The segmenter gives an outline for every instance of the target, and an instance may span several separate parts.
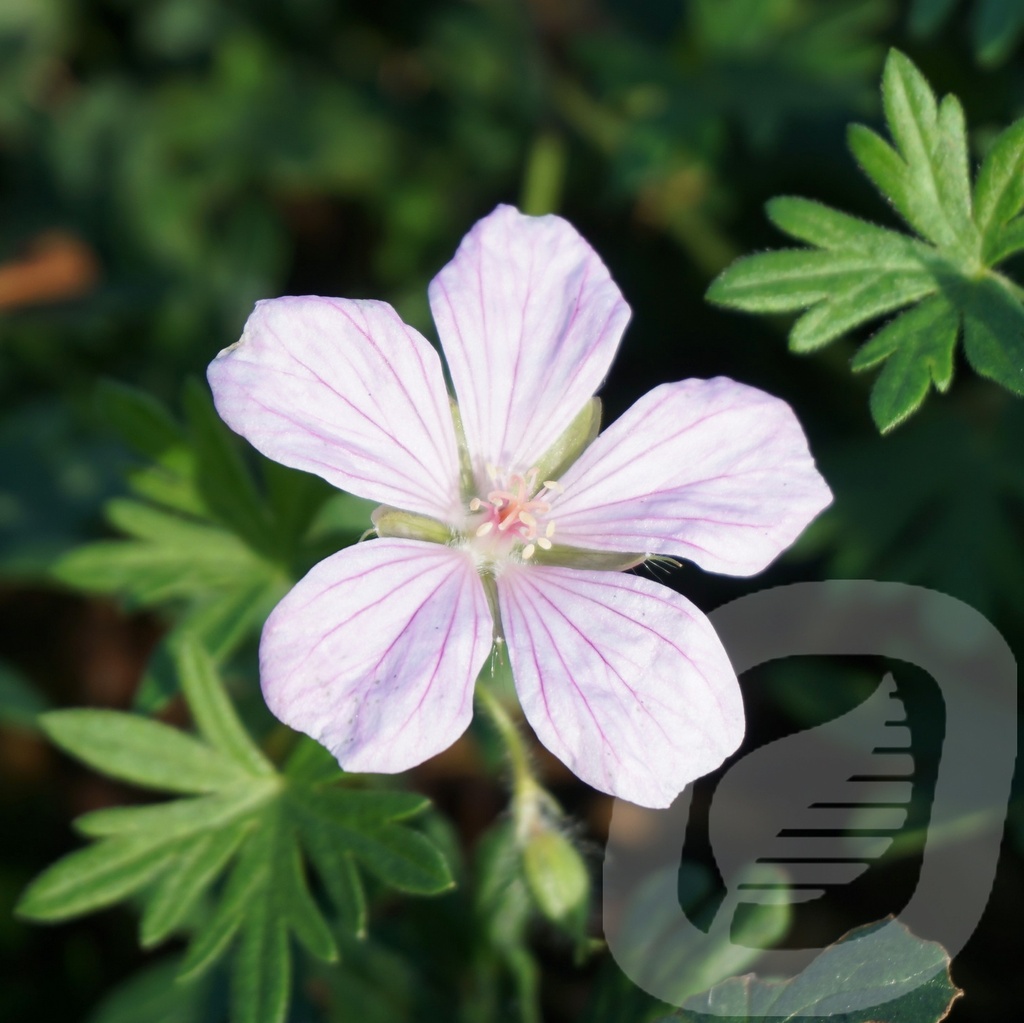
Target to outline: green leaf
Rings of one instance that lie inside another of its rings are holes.
[[[193,635],[182,634],[173,641],[174,661],[200,737],[194,737],[154,721],[119,712],[94,710],[53,711],[41,717],[42,728],[64,749],[90,765],[120,779],[171,792],[199,793],[191,798],[93,811],[75,822],[80,832],[97,841],[55,863],[26,889],[17,911],[29,919],[55,921],[97,910],[136,895],[145,904],[139,929],[142,946],[151,947],[184,930],[192,935],[179,975],[190,984],[229,954],[233,1019],[262,1023],[284,1023],[291,995],[292,937],[313,957],[329,963],[339,957],[332,926],[311,886],[310,870],[314,870],[342,926],[356,935],[366,931],[367,902],[356,864],[393,889],[431,895],[453,884],[445,858],[431,837],[402,823],[426,810],[427,801],[418,794],[381,789],[341,788],[337,782],[347,780],[330,757],[308,740],[299,743],[284,775],[277,772],[242,727],[208,653]]]
[[[845,1023],[871,1023],[883,1018],[891,1023],[937,1023],[944,1018],[961,992],[953,985],[949,973],[950,959],[940,945],[917,938],[898,922],[888,921],[855,929],[821,953],[802,973],[788,981],[765,981],[750,975],[731,979],[688,1001],[672,1018],[690,1023],[704,1023],[712,1017],[726,1023],[754,1020],[837,1017]]]
[[[1015,251],[1015,247],[1007,245],[1006,238],[1008,227],[1013,219],[1024,209],[1024,118],[1002,132],[992,145],[979,170],[975,187],[974,202],[978,226],[983,238],[985,259],[992,266]]]
[[[201,925],[190,943],[182,963],[179,978],[191,982],[202,976],[224,956],[243,923],[249,906],[258,906],[269,882],[258,855],[258,846],[247,842],[240,856],[236,858],[227,884],[214,911]]]
[[[284,908],[288,915],[288,921],[296,937],[311,955],[323,961],[332,962],[338,958],[338,951],[329,926],[316,902],[310,893],[304,873],[299,846],[293,842],[283,862],[284,884],[282,889]]]
[[[163,843],[161,836],[148,835],[113,839],[80,850],[59,861],[37,878],[25,891],[17,907],[18,916],[37,921],[65,920],[113,905],[140,890],[170,863],[179,850],[177,845]]]
[[[908,166],[894,148],[873,130],[863,125],[853,124],[848,129],[847,142],[852,154],[862,170],[877,188],[883,197],[888,199],[910,224],[914,215],[913,183]]]
[[[358,937],[364,937],[367,930],[367,904],[366,895],[353,858],[345,847],[335,843],[331,834],[325,829],[314,828],[303,831],[304,846],[325,887],[328,896],[344,929]]]
[[[935,96],[924,77],[907,57],[895,50],[890,53],[883,72],[882,96],[887,125],[914,186],[902,196],[892,196],[906,220],[924,236],[940,247],[955,245],[956,241],[948,212],[942,204],[933,157],[938,139],[938,110]]]
[[[416,831],[389,823],[379,823],[373,827],[367,819],[352,818],[345,805],[356,794],[337,789],[320,791],[300,791],[295,793],[293,801],[298,825],[306,841],[319,842],[328,834],[341,843],[359,860],[361,865],[389,886],[401,891],[419,894],[436,894],[451,888],[454,882],[446,862],[433,843]]]
[[[184,396],[189,428],[182,428],[159,404],[141,393],[114,383],[102,384],[97,393],[124,439],[156,463],[130,473],[128,480],[135,499],[115,498],[104,506],[108,522],[127,538],[83,545],[58,559],[50,570],[56,580],[85,591],[119,595],[133,607],[158,608],[174,624],[170,639],[158,644],[137,696],[136,707],[153,713],[176,693],[177,680],[168,648],[184,630],[195,634],[217,663],[222,663],[258,632],[270,610],[311,564],[357,538],[366,528],[373,505],[339,493],[319,478],[282,467],[258,457],[266,484],[266,496],[256,485],[236,438],[216,414],[204,386],[192,380]]]
[[[48,712],[40,717],[40,724],[51,741],[95,769],[112,777],[144,787],[175,793],[206,793],[232,784],[244,777],[243,771],[227,757],[178,730],[154,721],[130,714],[98,709],[74,709]]]
[[[765,208],[769,219],[784,232],[801,241],[825,249],[858,253],[876,260],[883,260],[894,269],[915,268],[918,264],[918,249],[913,240],[900,233],[838,211],[816,201],[795,197],[779,197],[768,201]],[[873,261],[868,266],[877,265]]]
[[[203,895],[221,873],[244,839],[250,825],[250,821],[242,821],[210,832],[188,846],[163,874],[147,903],[140,925],[140,944],[146,949],[162,942],[180,927],[193,911]]]
[[[232,987],[233,1017],[241,1023],[283,1023],[287,1011],[292,973],[287,920],[282,918],[274,868],[283,851],[279,848],[280,838],[276,820],[265,821],[247,847],[249,876],[248,884],[253,896],[246,907],[239,933],[238,947],[232,970]]]
[[[163,461],[170,449],[183,446],[185,442],[184,433],[164,406],[146,393],[117,381],[106,379],[99,382],[95,393],[96,401],[104,416],[123,441],[139,453],[157,462]]]
[[[274,525],[277,546],[284,552],[289,552],[296,542],[308,533],[325,502],[339,493],[335,488],[319,477],[267,460],[262,463],[262,473],[266,486],[268,498],[268,509]],[[365,524],[353,531],[357,536],[366,528]]]
[[[243,577],[238,579],[236,589],[215,594],[207,599],[197,597],[176,625],[176,633],[193,635],[216,662],[223,662],[247,636],[257,632],[261,628],[269,613],[289,589],[288,580],[282,575],[273,575],[269,579],[255,572],[247,585]]]
[[[185,389],[184,402],[186,415],[196,454],[196,480],[199,491],[213,516],[233,530],[257,551],[272,552],[275,548],[273,527],[261,496],[239,450],[236,439],[216,413],[205,387],[196,380],[190,380]]]
[[[919,272],[925,269],[920,262],[894,253],[882,262],[858,252],[840,253],[823,258],[823,253],[811,250],[783,250],[744,258],[736,262],[713,282],[706,295],[710,301],[751,312],[784,312],[807,307],[879,280],[880,272]]]
[[[189,530],[193,543],[185,544],[183,535],[176,544],[173,534],[159,543],[140,541],[101,541],[78,548],[58,560],[53,569],[54,578],[69,585],[92,592],[128,594],[137,603],[148,606],[174,599],[187,598],[199,592],[222,590],[241,581],[267,581],[272,578],[272,570],[230,533],[204,526],[194,526]]]
[[[857,354],[851,364],[855,371],[873,367],[886,359],[885,367],[873,386],[870,403],[873,418],[882,433],[892,429],[918,408],[933,384],[941,392],[948,390],[953,374],[953,357],[959,325],[959,318],[954,308],[941,296],[935,296],[893,320],[874,336]]]
[[[821,302],[805,313],[795,322],[790,334],[790,346],[793,351],[802,353],[812,351],[825,345],[864,323],[933,294],[935,290],[935,280],[925,271],[905,271],[878,275]]]
[[[882,193],[920,237],[901,234],[805,199],[781,197],[767,203],[768,216],[781,230],[811,248],[763,253],[738,260],[710,284],[708,300],[743,311],[766,313],[804,311],[791,327],[789,341],[792,351],[811,352],[887,314],[909,308],[874,336],[854,361],[854,370],[886,362],[870,396],[872,415],[883,433],[897,426],[919,408],[932,385],[943,392],[951,381],[956,339],[962,336],[968,361],[976,371],[1018,394],[1024,394],[1024,290],[995,270],[996,263],[1024,247],[1024,121],[1012,126],[995,141],[971,189],[966,123],[959,101],[951,95],[938,102],[926,79],[908,58],[894,49],[889,55],[882,80],[886,119],[894,146],[866,127],[852,125],[848,138],[855,158]]]
[[[215,666],[211,657],[192,635],[184,634],[175,644],[176,663],[182,686],[198,730],[209,744],[232,759],[249,774],[256,776],[273,776],[275,772],[271,764],[251,739],[241,723],[217,676]]]
[[[1024,309],[1019,298],[999,280],[989,277],[956,289],[963,306],[964,347],[967,359],[976,372],[993,380],[1018,395],[1024,395]]]
[[[91,837],[158,833],[166,840],[191,836],[204,831],[226,826],[258,809],[278,794],[277,780],[247,780],[200,798],[137,806],[107,808],[88,813],[77,819],[75,825],[78,832]]]

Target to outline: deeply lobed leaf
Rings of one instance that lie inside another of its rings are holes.
[[[95,710],[54,711],[41,716],[42,727],[63,749],[95,768],[122,780],[192,797],[148,805],[102,809],[77,820],[79,831],[98,840],[55,863],[28,887],[17,909],[21,917],[55,922],[101,909],[136,895],[144,902],[139,941],[148,948],[184,929],[194,933],[180,972],[183,980],[194,980],[231,952],[232,1019],[263,1023],[283,1023],[291,996],[292,936],[314,957],[331,962],[338,954],[332,927],[310,888],[307,864],[319,873],[329,902],[343,927],[359,935],[366,930],[366,898],[356,864],[393,890],[430,895],[452,886],[451,873],[438,847],[422,833],[402,823],[426,809],[426,800],[413,793],[342,788],[336,763],[328,772],[320,757],[292,756],[287,773],[278,773],[243,728],[218,677],[210,656],[193,636],[181,636],[174,643],[175,662],[200,738],[133,714]]]
[[[919,237],[871,224],[809,200],[785,197],[770,201],[767,215],[781,230],[812,248],[763,253],[738,260],[713,282],[707,293],[709,300],[741,310],[765,313],[805,310],[790,329],[790,349],[809,353],[889,313],[905,310],[882,329],[854,361],[854,370],[883,365],[872,391],[870,410],[880,430],[889,431],[919,408],[931,387],[944,392],[951,383],[956,340],[962,337],[968,362],[978,372],[1017,394],[1024,394],[1024,291],[995,269],[996,264],[1024,248],[1024,119],[996,139],[971,188],[965,119],[957,98],[948,95],[939,103],[925,78],[907,57],[894,50],[886,63],[882,89],[886,120],[894,146],[866,127],[852,125],[848,140],[858,163]]]

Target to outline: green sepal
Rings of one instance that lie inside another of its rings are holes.
[[[372,513],[371,519],[379,537],[393,537],[418,540],[440,544],[448,544],[453,538],[452,530],[448,525],[430,517],[381,505]]]
[[[557,480],[582,454],[598,435],[601,425],[602,406],[599,398],[592,396],[566,429],[540,459],[536,464],[538,481]]]
[[[449,396],[450,407],[456,436],[459,459],[460,477],[460,491],[464,501],[469,502],[476,494],[477,484],[465,434],[461,411],[454,397]]]
[[[548,550],[537,548],[531,560],[534,564],[556,567],[566,567],[590,570],[618,572],[635,568],[647,560],[648,555],[644,553],[604,551],[600,551],[555,544]]]

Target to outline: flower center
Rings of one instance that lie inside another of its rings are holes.
[[[545,550],[551,549],[555,526],[554,521],[546,518],[552,508],[547,498],[550,493],[560,493],[562,488],[556,481],[544,481],[538,490],[537,481],[539,470],[534,468],[525,473],[508,473],[489,465],[485,468],[492,487],[483,498],[475,496],[469,504],[469,511],[483,515],[475,524],[474,536],[478,538],[491,537],[495,542],[505,538],[512,545],[521,545],[521,558],[528,561],[539,547]]]

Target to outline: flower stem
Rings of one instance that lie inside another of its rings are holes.
[[[529,752],[524,736],[499,697],[482,681],[476,688],[476,696],[479,704],[494,726],[505,748],[512,774],[512,812],[517,841],[521,847],[537,828],[543,812],[560,811],[554,799],[537,780],[532,769]]]

